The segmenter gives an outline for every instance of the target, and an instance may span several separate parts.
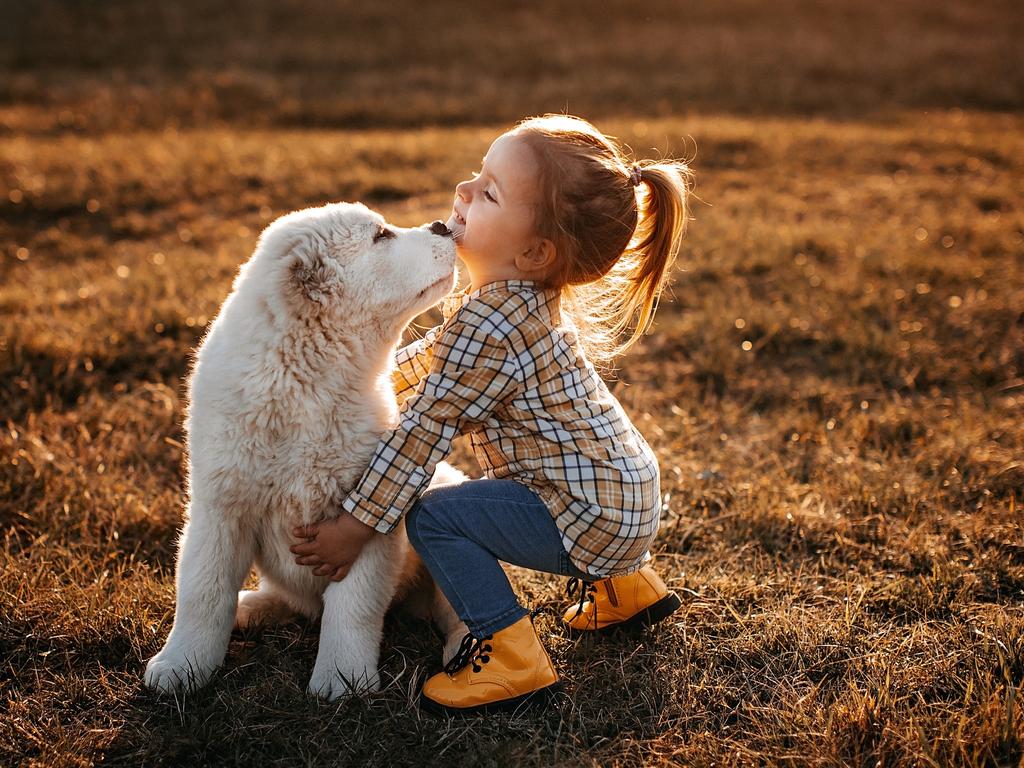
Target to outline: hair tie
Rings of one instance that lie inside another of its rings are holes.
[[[635,187],[639,185],[641,181],[642,177],[642,170],[640,166],[635,165],[631,167],[630,174],[630,178],[632,186]]]

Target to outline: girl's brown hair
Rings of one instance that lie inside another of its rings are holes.
[[[535,217],[536,232],[556,245],[557,262],[544,281],[546,287],[562,288],[563,306],[579,326],[581,343],[588,358],[607,368],[615,356],[625,351],[650,327],[660,295],[676,257],[689,219],[688,199],[692,183],[692,173],[684,161],[672,160],[632,162],[617,143],[582,118],[558,114],[548,114],[519,121],[509,133],[523,139],[538,159],[540,196]],[[641,183],[634,188],[632,167],[640,169]]]

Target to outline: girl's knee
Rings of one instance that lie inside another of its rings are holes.
[[[414,548],[418,548],[421,541],[418,520],[422,507],[421,503],[418,499],[405,514],[405,527],[407,535]]]
[[[430,527],[430,522],[433,518],[431,497],[432,491],[428,490],[417,499],[405,515],[406,532],[414,547],[421,542],[424,529]]]
[[[415,549],[422,545],[424,533],[438,528],[439,519],[439,512],[445,498],[444,487],[429,489],[422,493],[405,515],[406,532]]]

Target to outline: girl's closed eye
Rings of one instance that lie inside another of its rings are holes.
[[[497,204],[497,200],[491,195],[489,191],[485,190],[484,193],[485,198],[491,202]],[[473,179],[479,178],[480,173],[478,172],[471,172]]]

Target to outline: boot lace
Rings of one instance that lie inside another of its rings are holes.
[[[485,664],[490,661],[490,654],[493,650],[489,641],[493,640],[493,635],[488,635],[480,639],[475,638],[472,634],[468,633],[463,637],[459,648],[454,657],[444,666],[444,671],[451,676],[471,662],[474,673],[482,670],[481,664]]]
[[[581,579],[577,577],[571,577],[568,582],[566,590],[567,595],[571,600],[576,600],[578,595],[578,603],[576,607],[576,611],[573,617],[574,619],[583,613],[584,606],[588,599],[597,594],[597,588],[595,583]],[[595,624],[597,620],[597,602],[595,597],[592,601]]]

